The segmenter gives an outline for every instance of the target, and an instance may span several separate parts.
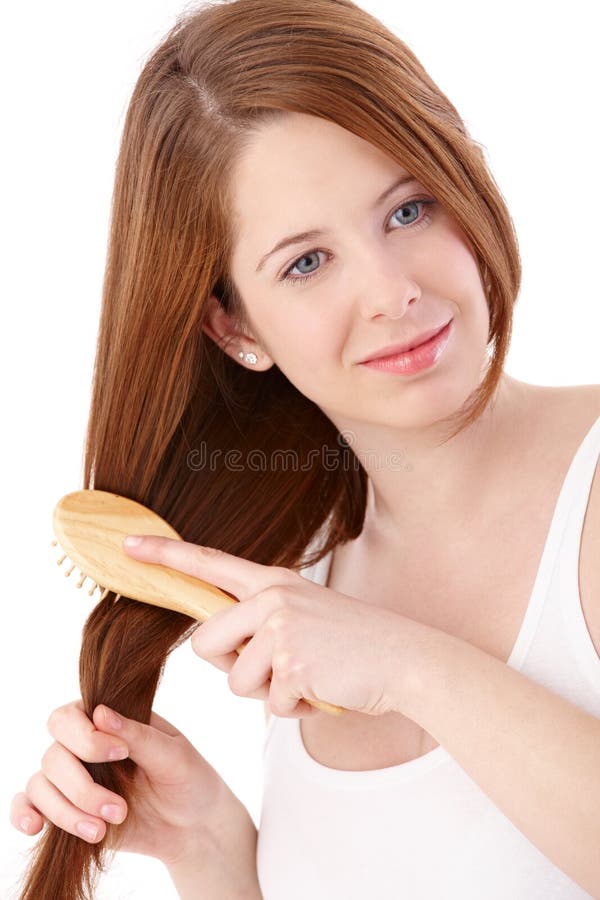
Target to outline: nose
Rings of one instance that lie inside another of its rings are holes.
[[[404,316],[409,305],[414,304],[421,297],[421,290],[418,284],[404,273],[398,259],[390,261],[379,256],[365,263],[362,269],[363,278],[360,279],[360,284],[355,283],[360,313],[364,319],[369,320],[382,316],[393,319],[400,318]]]

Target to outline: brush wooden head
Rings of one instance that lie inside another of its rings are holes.
[[[110,591],[143,602],[186,614],[203,622],[218,610],[238,602],[214,585],[162,565],[139,561],[127,555],[122,547],[123,538],[129,534],[148,534],[183,540],[179,535],[164,519],[142,504],[120,495],[99,490],[80,490],[64,496],[56,505],[53,516],[53,527],[58,543],[64,552],[81,571],[83,577],[79,585],[88,577],[104,590],[103,597]]]

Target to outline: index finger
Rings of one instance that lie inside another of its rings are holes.
[[[85,714],[82,701],[75,701],[55,709],[51,714],[47,723],[48,730],[54,739],[64,746],[80,759],[87,762],[104,762],[110,759],[112,751],[118,748],[122,748],[122,754],[119,758],[125,758],[128,754],[127,744],[122,740],[97,729],[93,721]]]
[[[228,553],[217,548],[205,547],[184,541],[155,535],[144,535],[136,546],[130,548],[124,540],[123,548],[126,553],[141,561],[161,564],[185,573],[214,585],[231,594],[242,602],[270,585],[288,583],[292,573],[283,567],[263,565]]]

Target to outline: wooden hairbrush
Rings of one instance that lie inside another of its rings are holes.
[[[76,566],[82,575],[76,587],[81,588],[87,577],[94,583],[87,595],[92,596],[97,587],[101,590],[101,600],[110,592],[142,602],[181,613],[203,622],[214,613],[239,601],[210,583],[160,564],[143,562],[127,555],[122,548],[123,539],[129,534],[156,535],[182,540],[181,536],[161,517],[143,504],[111,492],[83,489],[65,495],[56,505],[53,516],[53,527],[56,539],[51,546],[59,545],[64,555],[56,561],[59,566],[69,557],[72,564],[64,574],[68,577]],[[303,698],[307,703],[329,714],[339,715],[345,712],[344,708],[322,701]],[[239,655],[251,639],[247,639],[235,650]]]

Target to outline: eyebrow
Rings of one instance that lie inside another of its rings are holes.
[[[263,268],[264,264],[269,257],[288,246],[310,240],[329,233],[325,230],[314,229],[288,236],[279,241],[273,248],[260,259],[256,269],[257,274]],[[374,209],[380,205],[383,201],[399,187],[405,184],[413,182],[417,182],[417,178],[410,174],[404,174],[386,189],[377,199],[374,203],[372,208]]]

